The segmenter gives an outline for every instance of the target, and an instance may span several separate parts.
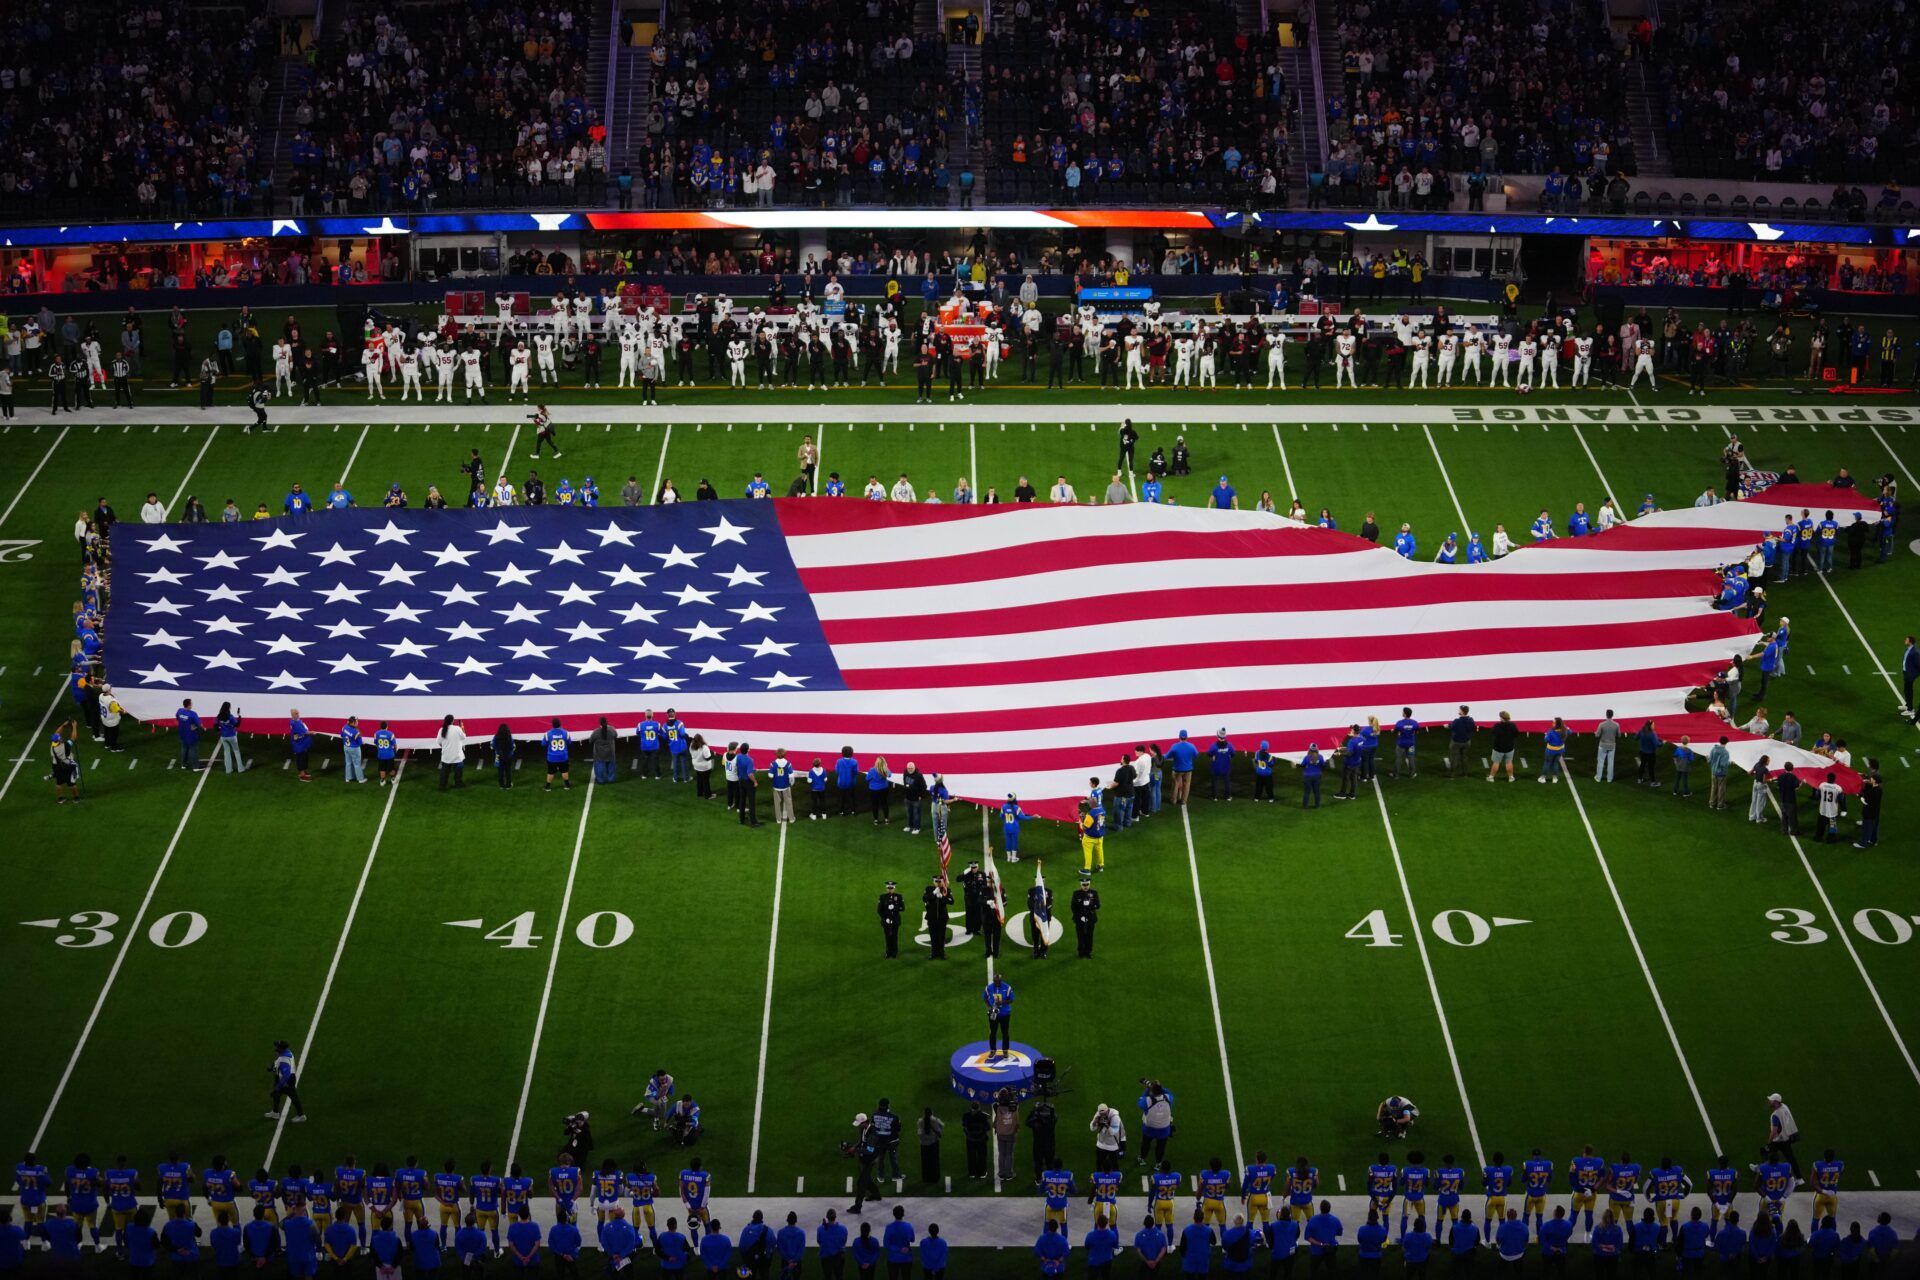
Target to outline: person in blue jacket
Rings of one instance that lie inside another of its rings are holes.
[[[150,1206],[143,1206],[135,1214],[132,1222],[123,1235],[120,1248],[132,1276],[137,1280],[145,1280],[152,1275],[161,1251],[161,1239],[151,1226],[155,1210]]]
[[[678,1230],[678,1218],[669,1217],[666,1222],[666,1230],[653,1236],[652,1241],[662,1274],[673,1280],[683,1276],[689,1260],[690,1252],[686,1236]]]
[[[1342,773],[1342,787],[1336,794],[1336,798],[1356,798],[1363,753],[1361,727],[1354,723],[1341,741],[1338,751],[1341,757]]]
[[[1468,536],[1467,551],[1467,564],[1472,565],[1487,563],[1490,558],[1478,534],[1470,531]]]
[[[1646,1207],[1640,1220],[1632,1223],[1631,1246],[1636,1256],[1657,1255],[1666,1242],[1667,1234],[1665,1226],[1657,1221],[1654,1208]]]
[[[1375,767],[1379,741],[1379,723],[1377,717],[1369,716],[1366,723],[1360,727],[1360,754],[1361,782],[1372,782],[1376,775]]]
[[[706,1231],[701,1235],[698,1247],[698,1254],[710,1277],[730,1277],[734,1247],[732,1239],[721,1231],[722,1223],[717,1219],[711,1219],[707,1225]]]
[[[809,820],[825,820],[827,816],[826,796],[830,775],[820,757],[814,757],[807,773],[810,804],[808,815]]]
[[[925,1280],[944,1280],[948,1258],[948,1242],[942,1237],[938,1223],[929,1223],[926,1235],[922,1237],[919,1244],[921,1269]],[[796,1263],[790,1275],[798,1276],[798,1264]]]
[[[848,1232],[846,1226],[838,1221],[836,1210],[828,1209],[823,1220],[815,1229],[814,1236],[823,1271],[836,1270],[844,1264],[840,1261],[848,1250]]]
[[[753,1210],[748,1224],[741,1231],[738,1247],[744,1265],[756,1275],[763,1275],[765,1271],[765,1261],[771,1252],[772,1244],[771,1232],[764,1220],[763,1211]]]
[[[1760,656],[1759,665],[1761,680],[1757,697],[1765,698],[1770,680],[1780,673],[1782,655],[1776,632],[1774,636],[1768,636]]]
[[[667,711],[662,730],[670,760],[670,771],[672,782],[683,783],[691,780],[690,734],[671,706]]]
[[[1553,520],[1548,510],[1542,509],[1531,526],[1531,533],[1536,543],[1554,540],[1556,533]]]
[[[537,1270],[543,1242],[541,1228],[531,1220],[529,1206],[521,1204],[506,1232],[506,1242],[511,1264],[516,1273],[526,1274]]]
[[[880,1241],[873,1236],[871,1223],[861,1222],[859,1234],[851,1243],[849,1250],[856,1268],[862,1275],[873,1276],[883,1253]]]
[[[890,1274],[905,1274],[912,1264],[917,1234],[913,1225],[906,1220],[906,1208],[901,1205],[895,1205],[892,1212],[892,1219],[884,1228],[882,1241]]]
[[[1388,1235],[1388,1228],[1380,1221],[1378,1212],[1369,1208],[1366,1222],[1356,1232],[1357,1256],[1363,1273],[1376,1274],[1379,1269]]]
[[[302,1278],[315,1276],[318,1267],[320,1240],[318,1231],[312,1219],[303,1211],[297,1211],[284,1218],[280,1225],[287,1272],[290,1277]],[[429,1268],[421,1267],[422,1274],[432,1274]]]
[[[242,1263],[244,1248],[242,1228],[230,1217],[217,1220],[215,1226],[208,1232],[208,1244],[213,1253],[215,1270],[224,1275],[236,1274]]]
[[[605,1255],[608,1273],[617,1275],[629,1262],[639,1245],[638,1235],[633,1225],[626,1220],[624,1208],[614,1207],[607,1222],[599,1227],[598,1238],[601,1249]]]
[[[859,782],[864,772],[860,767],[851,746],[844,745],[834,767],[836,787],[839,793],[840,807],[840,816],[850,816],[855,812],[856,796]]]
[[[1210,775],[1209,800],[1225,799],[1230,802],[1232,798],[1231,770],[1235,751],[1227,736],[1226,731],[1223,727],[1217,734],[1207,753],[1210,761]]]
[[[254,1207],[251,1220],[242,1229],[242,1244],[248,1258],[257,1270],[281,1252],[281,1236],[276,1224],[270,1219],[268,1205],[257,1203]]]
[[[182,770],[195,771],[200,767],[198,755],[198,744],[202,727],[201,718],[193,708],[192,698],[186,698],[176,712],[176,720],[181,749],[180,761]]]
[[[639,754],[637,762],[638,772],[644,777],[657,779],[662,776],[660,761],[665,740],[663,727],[650,710],[646,710],[637,728],[636,737]]]
[[[216,716],[216,755],[220,760],[224,771],[228,773],[243,772],[248,766],[241,756],[237,739],[238,731],[243,719],[232,707],[230,702],[223,702]]]
[[[1417,540],[1412,531],[1409,523],[1403,523],[1399,532],[1395,537],[1393,545],[1396,553],[1406,559],[1411,560],[1417,555]]]
[[[1509,1209],[1505,1220],[1500,1222],[1494,1231],[1494,1244],[1502,1262],[1517,1263],[1524,1260],[1530,1239],[1528,1224],[1520,1218],[1518,1210]]]
[[[1321,799],[1321,781],[1325,766],[1325,760],[1316,743],[1310,743],[1301,763],[1302,787],[1302,808],[1319,808]]]
[[[866,776],[866,785],[869,798],[873,823],[876,827],[890,824],[891,772],[884,757],[876,757]]]
[[[1199,754],[1198,749],[1189,739],[1187,730],[1181,729],[1176,741],[1169,746],[1165,754],[1172,764],[1173,776],[1173,789],[1172,802],[1177,805],[1185,805],[1189,800],[1193,770]]]
[[[556,1221],[547,1233],[547,1249],[562,1266],[562,1270],[570,1273],[576,1268],[582,1245],[581,1234],[577,1225],[571,1221]]]
[[[1444,540],[1435,557],[1435,563],[1446,565],[1453,565],[1457,563],[1459,555],[1459,550],[1456,533],[1450,532]]]
[[[312,780],[308,765],[312,741],[311,734],[297,708],[290,711],[289,730],[289,746],[299,781],[307,782]]]
[[[1448,1247],[1458,1266],[1462,1255],[1471,1257],[1482,1241],[1481,1227],[1474,1223],[1471,1210],[1461,1209],[1459,1218],[1449,1230]]]
[[[469,1210],[454,1235],[453,1248],[463,1267],[471,1269],[483,1265],[483,1260],[488,1256],[489,1240],[486,1230],[479,1225],[477,1213]],[[610,1250],[611,1246],[604,1228],[600,1237],[603,1249]]]
[[[797,1224],[797,1213],[789,1211],[785,1223],[774,1236],[774,1253],[780,1259],[781,1276],[787,1280],[798,1277],[807,1247],[806,1232]]]
[[[1253,763],[1255,782],[1254,798],[1256,802],[1263,799],[1270,804],[1275,802],[1273,791],[1273,772],[1275,759],[1270,750],[1270,743],[1266,740],[1261,740],[1254,754]]]
[[[1212,1230],[1206,1224],[1201,1210],[1195,1209],[1191,1222],[1182,1231],[1179,1241],[1178,1250],[1181,1260],[1181,1273],[1187,1275],[1204,1275],[1210,1271],[1214,1238]]]
[[[1253,1229],[1247,1225],[1243,1215],[1235,1214],[1230,1224],[1221,1230],[1221,1243],[1223,1270],[1230,1275],[1244,1275],[1251,1271],[1253,1250],[1256,1237]],[[1089,1268],[1091,1274],[1091,1252],[1089,1258]]]
[[[1414,1219],[1412,1230],[1402,1234],[1398,1242],[1401,1249],[1406,1275],[1423,1274],[1435,1243],[1423,1214]]]

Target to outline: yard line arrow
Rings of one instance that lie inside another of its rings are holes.
[[[1496,926],[1521,925],[1533,922],[1525,919],[1495,917],[1491,919],[1492,925]]]
[[[48,919],[44,920],[40,920],[20,922],[24,926],[31,927],[54,928],[58,927],[62,924],[62,920],[58,919]]]
[[[458,921],[444,922],[447,926],[451,927],[474,928],[479,928],[483,927],[484,923],[483,919],[470,919]]]

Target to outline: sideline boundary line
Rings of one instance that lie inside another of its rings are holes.
[[[1183,803],[1180,809],[1194,896],[1194,901],[1223,1081],[1228,1120],[1234,1148],[1235,1168],[1245,1168],[1245,1162],[1215,972],[1204,905],[1196,851],[1191,829],[1189,808]]]
[[[1463,533],[1471,538],[1473,532],[1471,524],[1466,515],[1429,426],[1423,426],[1423,431],[1461,523]]]
[[[747,1176],[747,1193],[754,1194],[757,1184],[757,1166],[761,1133],[770,1026],[774,989],[776,960],[789,823],[781,822],[776,859],[776,869],[767,962],[765,990],[761,1020],[759,1050]]]

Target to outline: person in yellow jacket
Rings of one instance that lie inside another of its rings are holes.
[[[1079,817],[1078,821],[1083,852],[1083,870],[1089,872],[1098,869],[1104,871],[1104,841],[1105,825],[1103,812],[1092,808],[1089,801],[1082,800],[1079,805]]]

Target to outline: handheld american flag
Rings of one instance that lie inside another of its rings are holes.
[[[1853,504],[1853,493],[1795,485],[1747,502],[1655,514],[1595,537],[1560,539],[1481,567],[1412,563],[1358,538],[1265,515],[1171,507],[922,506],[814,499],[713,501],[621,510],[538,507],[486,511],[356,510],[250,524],[117,527],[109,657],[119,700],[139,719],[166,720],[189,695],[203,709],[228,699],[259,722],[298,707],[316,732],[387,720],[408,745],[429,744],[445,714],[535,738],[553,716],[583,735],[605,714],[624,734],[650,709],[675,708],[691,732],[831,759],[846,744],[943,774],[954,796],[993,804],[1013,792],[1030,812],[1070,820],[1089,774],[1104,776],[1135,743],[1170,741],[1183,726],[1258,741],[1297,759],[1311,741],[1328,748],[1346,725],[1409,705],[1421,721],[1449,720],[1461,702],[1541,730],[1557,715],[1584,730],[1611,707],[1621,719],[1658,716],[1664,735],[1722,733],[1710,716],[1685,717],[1685,695],[1754,643],[1755,623],[1712,608],[1716,566],[1743,558],[1786,511]],[[1735,760],[1815,761],[1811,754],[1735,734]]]

